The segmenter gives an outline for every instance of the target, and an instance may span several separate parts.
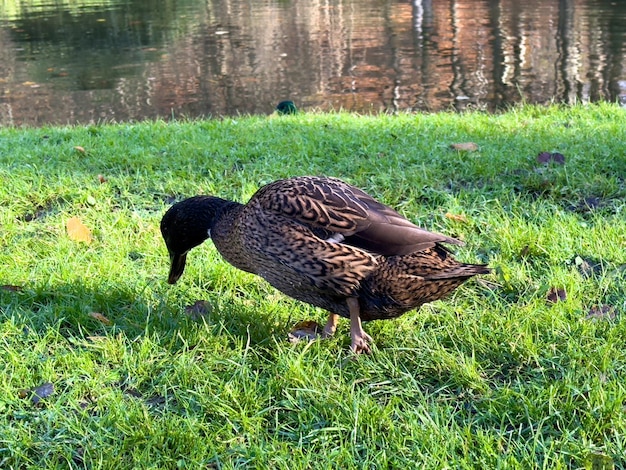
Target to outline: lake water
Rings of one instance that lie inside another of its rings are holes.
[[[473,108],[493,111],[523,101],[534,103],[612,101],[626,106],[626,1],[622,0],[387,0],[247,0],[160,1],[148,0],[3,0],[0,4],[0,125],[72,124],[164,118],[272,113],[279,100],[292,99],[300,109],[328,110],[342,109],[360,112],[430,111]]]

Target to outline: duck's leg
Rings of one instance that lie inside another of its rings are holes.
[[[322,338],[327,338],[331,336],[335,333],[339,319],[339,315],[330,312],[327,322],[324,327],[322,333]]]
[[[369,353],[370,349],[369,342],[374,340],[363,330],[360,317],[360,308],[357,298],[348,298],[347,303],[349,308],[350,316],[351,350],[356,354],[363,353]]]

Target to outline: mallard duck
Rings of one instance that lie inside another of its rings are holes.
[[[369,352],[372,339],[362,328],[362,321],[395,318],[426,303],[444,297],[472,276],[491,272],[486,266],[459,263],[442,244],[463,245],[459,240],[419,228],[394,210],[378,201],[363,191],[336,178],[304,176],[279,180],[261,187],[245,205],[217,197],[202,195],[189,198],[175,204],[163,216],[160,228],[171,259],[168,283],[175,284],[183,273],[188,252],[210,237],[218,251],[229,263],[240,269],[260,276],[286,295],[329,311],[328,320],[323,329],[323,337],[335,333],[339,316],[350,319],[351,348],[354,353]]]

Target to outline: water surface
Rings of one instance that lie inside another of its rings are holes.
[[[537,103],[609,100],[626,103],[626,2],[602,0],[412,0],[350,0],[340,1],[291,0],[231,1],[81,0],[5,1],[0,4],[0,124],[29,125],[102,122],[160,118],[272,113],[277,102],[290,98],[302,109],[344,109],[361,112],[392,112],[400,110],[497,109],[522,101]]]

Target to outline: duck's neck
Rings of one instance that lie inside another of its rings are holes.
[[[212,238],[222,238],[230,236],[230,234],[237,226],[237,216],[244,206],[243,204],[232,201],[223,200],[223,202],[216,211],[214,216],[211,221],[209,228]]]
[[[234,266],[242,270],[249,272],[255,272],[253,267],[245,255],[246,249],[243,234],[246,228],[242,226],[241,213],[245,206],[238,203],[229,202],[216,216],[210,230],[210,235],[216,248],[227,261]]]

